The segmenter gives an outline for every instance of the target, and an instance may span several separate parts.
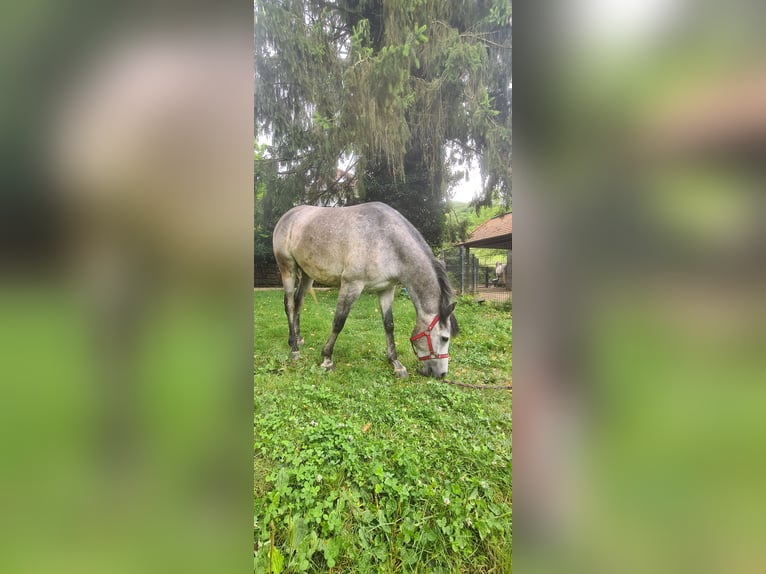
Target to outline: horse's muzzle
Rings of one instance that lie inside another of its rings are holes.
[[[419,373],[424,376],[431,376],[437,379],[442,379],[446,376],[447,370],[442,371],[438,371],[429,364],[425,362],[422,367],[417,369]]]

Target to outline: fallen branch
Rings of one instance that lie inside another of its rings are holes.
[[[497,390],[512,390],[512,384],[510,383],[499,385],[477,385],[447,380],[443,380],[443,382],[453,385],[462,387],[478,389]]]

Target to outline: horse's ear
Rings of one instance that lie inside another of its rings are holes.
[[[453,337],[459,333],[459,326],[456,318],[453,313],[450,316],[450,332]]]
[[[457,335],[459,331],[459,326],[456,318],[454,315],[454,310],[457,303],[453,302],[447,308],[449,318],[449,322],[450,332],[452,336]]]

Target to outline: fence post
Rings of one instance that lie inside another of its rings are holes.
[[[471,294],[474,291],[473,286],[473,272],[472,274],[473,266],[473,260],[475,255],[471,254],[468,259],[466,267],[468,290]]]
[[[464,263],[465,257],[464,247],[460,245],[460,295],[464,294],[465,290],[464,271],[465,267]]]
[[[469,287],[469,292],[474,293],[473,276],[473,263],[475,256],[474,254],[471,254],[467,262],[467,279]]]
[[[479,269],[478,259],[474,256],[473,263],[473,267],[472,271],[474,288],[474,292],[478,292],[478,267]]]
[[[471,294],[475,292],[475,286],[473,270],[476,258],[475,254],[472,254],[468,263],[468,267],[470,290]]]

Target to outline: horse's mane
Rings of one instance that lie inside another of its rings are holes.
[[[446,269],[443,263],[435,258],[433,258],[433,265],[437,278],[440,291],[439,312],[440,322],[444,323],[449,316],[451,334],[454,335],[459,332],[459,327],[456,319],[453,313],[453,293]]]

